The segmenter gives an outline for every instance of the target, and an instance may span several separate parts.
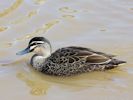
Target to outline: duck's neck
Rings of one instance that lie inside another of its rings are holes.
[[[45,62],[46,58],[47,58],[51,55],[51,51],[47,48],[48,49],[44,48],[38,47],[40,48],[36,48],[36,54],[32,57],[31,62],[31,64],[36,70],[41,71],[45,64]]]
[[[34,68],[39,71],[42,71],[42,69],[44,65],[46,58],[44,58],[44,57],[37,54],[33,55],[33,57],[31,59],[30,63],[32,66]]]

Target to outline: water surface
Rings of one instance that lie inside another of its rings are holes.
[[[132,51],[133,49],[133,5],[133,1],[129,0],[109,0],[111,1],[103,0],[39,0],[14,0],[10,1],[4,0],[0,5],[0,67],[0,98],[3,100],[63,100],[89,100],[87,99],[95,100],[131,100],[133,97],[133,61],[132,63],[133,55]],[[127,64],[121,65],[120,67],[107,71],[103,72],[99,72],[87,73],[75,76],[69,77],[53,77],[45,75],[34,70],[29,64],[29,60],[32,54],[25,56],[17,56],[15,53],[26,47],[29,39],[36,36],[43,36],[49,39],[53,47],[53,51],[58,48],[71,45],[75,45],[87,47],[96,50],[102,51],[113,54],[118,55],[117,58],[127,61]]]

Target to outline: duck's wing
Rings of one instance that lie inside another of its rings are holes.
[[[64,56],[68,55],[66,56],[72,58],[75,60],[79,59],[79,60],[83,59],[87,62],[85,63],[96,64],[102,64],[109,63],[111,61],[110,57],[105,56],[101,54],[98,54],[94,52],[90,51],[86,48],[81,48],[83,47],[79,48],[81,47],[68,47],[60,49],[60,54],[66,54]]]
[[[94,53],[105,56],[111,58],[115,57],[117,55],[108,54],[101,52],[93,50],[93,49],[81,47],[73,46],[67,48],[70,48],[80,50],[88,51]]]

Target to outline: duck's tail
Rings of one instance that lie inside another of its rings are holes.
[[[109,61],[109,63],[106,67],[105,65],[105,70],[112,69],[116,67],[118,67],[119,63],[120,64],[126,63],[126,61],[124,61],[116,59],[112,59],[110,63]]]
[[[111,59],[113,60],[109,63],[113,65],[118,65],[124,63],[126,63],[126,61],[124,61],[116,59]]]

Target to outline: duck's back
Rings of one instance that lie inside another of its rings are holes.
[[[123,63],[124,63],[123,61],[119,61],[113,58],[112,59],[113,55],[109,55],[101,52],[94,51],[91,49],[80,47],[65,47],[67,48],[63,48],[59,49],[53,53],[52,52],[51,56],[46,59],[43,65],[43,67],[41,71],[44,73],[52,75],[65,76],[74,75],[72,74],[77,74],[85,72],[89,72],[97,70],[101,70],[110,69],[116,67],[118,64]]]

